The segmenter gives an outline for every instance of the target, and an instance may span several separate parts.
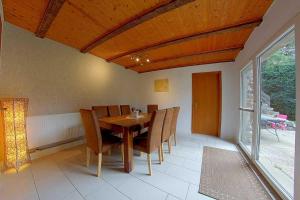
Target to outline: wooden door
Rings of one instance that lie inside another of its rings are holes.
[[[208,72],[206,73],[196,73],[192,74],[192,133],[198,133],[210,135],[215,136],[219,136],[220,131],[221,117],[221,72]]]

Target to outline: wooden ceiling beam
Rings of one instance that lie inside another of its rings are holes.
[[[151,62],[145,65],[142,66],[145,67],[154,63],[162,62],[171,60],[175,59],[188,57],[202,55],[216,53],[222,53],[226,52],[239,50],[240,52],[244,47],[244,45],[239,45],[237,46],[229,47],[221,49],[209,51],[198,52],[196,53],[188,54],[177,56],[173,56],[162,58],[155,60],[151,60]],[[138,64],[137,64],[130,66],[124,68],[128,69],[141,66]]]
[[[49,0],[48,4],[45,11],[41,21],[35,33],[36,36],[42,38],[44,38],[46,34],[52,23],[56,17],[60,10],[62,6],[66,0]]]
[[[190,64],[178,65],[174,65],[167,67],[163,67],[152,69],[140,71],[137,71],[139,73],[143,73],[156,71],[169,69],[185,67],[191,66],[202,65],[209,64],[224,63],[229,62],[233,62],[236,60],[234,59],[225,59],[221,60],[205,62],[201,62],[194,64]],[[137,70],[133,70],[135,71]]]
[[[126,52],[112,57],[105,60],[109,62],[110,62],[122,57],[127,56],[131,54],[138,54],[142,53],[146,51],[152,50],[164,47],[171,45],[173,45],[188,41],[207,37],[228,32],[230,32],[237,31],[249,28],[254,28],[258,26],[262,21],[262,19],[257,19],[250,22],[242,23],[241,23],[234,25],[206,32],[199,33],[188,36],[158,43],[157,43],[132,50]]]
[[[196,1],[194,0],[165,0],[167,1],[163,1],[155,7],[148,9],[142,13],[123,23],[115,28],[100,36],[86,46],[81,49],[81,52],[84,53],[88,52],[97,46],[114,37],[122,33],[139,25],[160,15],[190,3]]]

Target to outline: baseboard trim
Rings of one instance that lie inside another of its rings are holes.
[[[85,140],[83,136],[81,136],[79,137],[70,139],[62,141],[49,144],[34,148],[29,150],[31,160],[33,160],[50,155],[66,149],[67,149],[84,144],[85,142]]]

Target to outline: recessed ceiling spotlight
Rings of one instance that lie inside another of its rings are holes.
[[[150,60],[151,59],[146,59],[146,63],[147,61],[149,64]]]

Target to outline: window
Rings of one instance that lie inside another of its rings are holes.
[[[292,27],[260,54],[257,57],[257,62],[255,66],[250,63],[246,67],[241,70],[240,101],[240,135],[239,144],[252,159],[260,170],[279,193],[289,199],[293,199],[294,189],[294,158],[295,154],[296,104],[296,76],[295,53],[295,33]],[[259,102],[258,105],[254,106],[255,99]]]
[[[252,145],[253,121],[253,100],[254,96],[253,83],[253,67],[252,63],[250,63],[241,71],[240,84],[241,82],[240,89],[240,95],[241,93],[240,102],[240,142],[246,151],[246,152],[250,154],[252,149]]]
[[[295,34],[293,29],[286,33],[267,49],[258,57],[259,75],[258,85],[260,89],[260,99],[259,100],[260,104],[258,140],[257,145],[258,149],[256,157],[257,161],[265,172],[276,185],[278,185],[279,189],[292,198],[294,191],[294,166],[295,144],[295,132],[296,124],[295,120],[296,106],[296,78],[295,55]]]

